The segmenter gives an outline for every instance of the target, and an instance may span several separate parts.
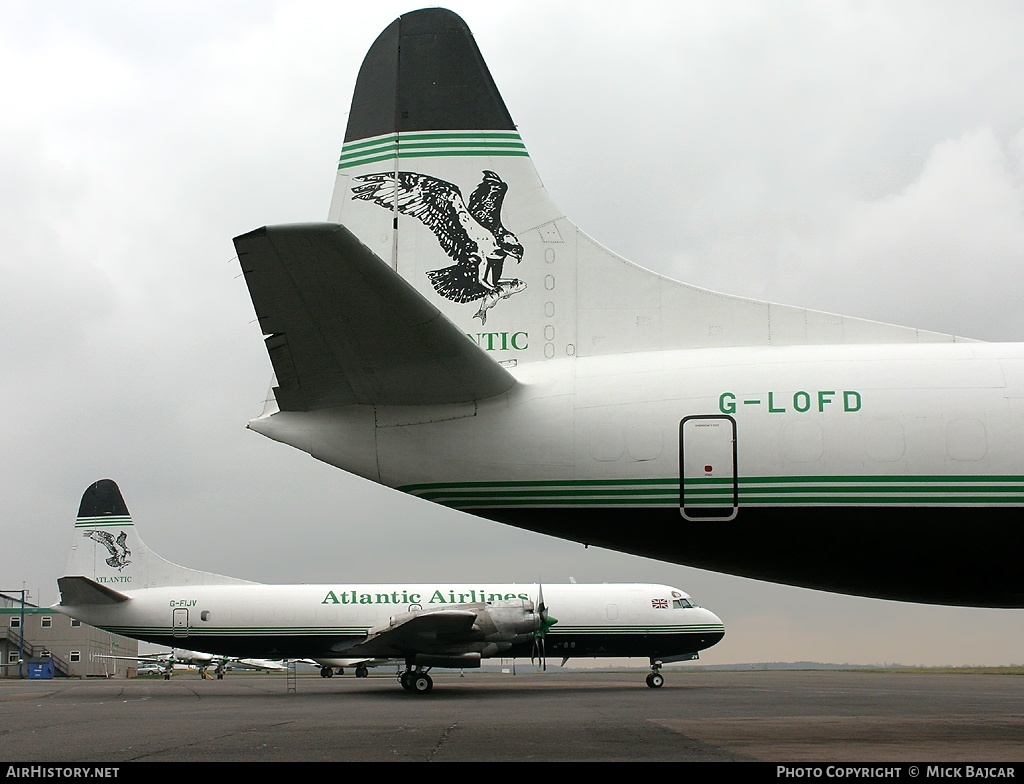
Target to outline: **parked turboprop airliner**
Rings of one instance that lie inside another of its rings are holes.
[[[260,227],[233,241],[276,376],[272,393],[250,428],[357,475],[436,503],[545,534],[667,561],[775,582],[858,595],[948,605],[1024,607],[1024,578],[1018,558],[1024,545],[1024,345],[992,343],[724,294],[674,281],[623,260],[579,230],[550,199],[466,24],[449,10],[427,9],[399,16],[373,43],[357,77],[328,222]],[[658,166],[655,152],[649,187],[653,197],[676,176]],[[568,122],[566,138],[587,131]]]
[[[548,651],[566,660],[581,657],[644,657],[650,659],[649,687],[663,685],[662,663],[698,659],[698,652],[716,644],[724,637],[724,624],[715,614],[694,604],[686,593],[670,586],[647,584],[390,584],[266,585],[180,567],[154,554],[141,540],[117,485],[107,478],[89,486],[82,498],[65,575],[57,580],[61,598],[54,609],[98,628],[161,645],[217,651],[233,657],[313,660],[328,668],[341,659],[404,661],[400,684],[409,691],[426,692],[432,690],[431,667],[476,668],[485,658],[532,658],[545,666]]]
[[[169,680],[175,667],[195,668],[203,679],[208,678],[208,669],[213,668],[217,680],[223,678],[229,664],[246,669],[266,671],[287,671],[287,665],[280,661],[273,660],[231,657],[179,648],[173,650],[130,657],[102,654],[95,654],[92,658],[122,661],[131,661],[140,664],[154,664],[160,666],[164,678]]]

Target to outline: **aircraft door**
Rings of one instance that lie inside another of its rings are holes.
[[[736,517],[738,510],[738,484],[736,440],[736,422],[731,416],[717,415],[686,416],[680,423],[679,457],[680,465],[680,511],[685,520],[730,520]]]
[[[187,637],[189,632],[188,608],[174,608],[172,616],[172,632],[174,637]]]

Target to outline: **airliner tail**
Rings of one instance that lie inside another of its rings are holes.
[[[83,495],[74,527],[74,536],[64,575],[58,582],[61,594],[61,605],[102,604],[115,604],[128,599],[125,591],[171,585],[190,585],[244,583],[248,581],[190,569],[169,562],[152,552],[141,539],[119,489],[115,481],[104,479],[91,484]]]

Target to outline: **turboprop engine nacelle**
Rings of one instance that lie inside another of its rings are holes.
[[[417,654],[414,658],[415,664],[419,666],[451,668],[479,668],[481,664],[481,654],[476,652],[459,654]]]
[[[497,643],[504,643],[510,646],[515,643],[528,642],[541,625],[541,619],[532,601],[526,600],[507,600],[486,605],[478,614],[474,629],[480,631],[484,640]]]

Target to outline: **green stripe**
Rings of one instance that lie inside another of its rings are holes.
[[[339,170],[399,158],[479,156],[528,156],[525,146],[517,133],[509,132],[443,132],[439,133],[394,134],[345,144],[339,159]]]
[[[182,632],[181,637],[210,637],[284,636],[307,637],[312,636],[357,637],[361,640],[366,637],[367,630],[358,628],[320,628],[312,627],[297,629],[284,627],[280,628],[251,628],[212,629],[192,627],[185,629],[179,629],[168,626],[149,627],[145,626],[102,626],[106,630],[126,636],[134,636],[175,635],[176,632]]]
[[[1017,475],[951,476],[914,475],[910,476],[836,476],[747,477],[737,480],[737,492],[740,505],[896,505],[917,504],[947,506],[1004,505],[1024,505],[1024,477]],[[619,479],[566,481],[550,480],[415,484],[398,488],[404,492],[456,508],[503,507],[610,507],[633,506],[669,507],[679,505],[679,480],[672,477],[641,480]],[[698,478],[686,480],[683,497],[686,505],[733,505],[733,478]]]
[[[563,626],[558,624],[550,630],[549,635],[643,634],[648,635],[673,635],[683,633],[701,634],[725,632],[724,624],[682,624],[670,626],[627,625]],[[356,629],[319,628],[308,627],[303,629],[250,627],[212,629],[189,627],[181,637],[239,637],[262,636],[292,636],[297,637],[320,636],[356,637],[363,639],[366,635],[366,630]],[[139,626],[104,626],[105,630],[126,636],[141,636],[172,635],[179,630],[166,626],[153,627]]]
[[[568,486],[581,487],[611,487],[665,485],[678,490],[679,482],[678,478],[652,478],[648,479],[613,479],[591,480],[542,480],[477,482],[451,483],[432,483],[408,485],[397,488],[405,493],[416,494],[420,490],[439,488],[507,488],[562,487]]]
[[[829,505],[841,507],[860,506],[866,504],[877,506],[888,504],[893,506],[922,505],[950,507],[973,506],[997,506],[1001,505],[1018,506],[1024,502],[1024,496],[1016,495],[994,497],[986,497],[966,495],[915,495],[911,497],[895,495],[804,495],[775,498],[769,496],[752,498],[744,497],[741,493],[738,500],[741,506],[755,507],[769,504],[798,507],[813,507]],[[727,500],[710,498],[692,499],[686,497],[686,507],[710,507],[732,506],[731,495]]]
[[[867,485],[860,487],[842,486],[841,490],[848,494],[883,492],[889,494],[938,493],[956,494],[966,490],[972,493],[1011,493],[1020,494],[1024,493],[1024,486],[1018,485],[974,486],[967,488],[955,485],[911,485],[884,487]],[[827,491],[829,488],[816,485],[750,488],[741,483],[738,488],[741,496],[754,497],[764,493],[771,493],[784,495]],[[732,487],[710,488],[690,488],[688,482],[685,491],[685,495],[714,496],[720,497],[732,494]]]
[[[121,527],[134,525],[130,516],[104,516],[102,517],[80,517],[76,519],[75,528],[117,527]]]
[[[610,626],[562,627],[560,623],[550,629],[549,635],[558,635],[637,634],[651,635],[689,633],[699,634],[725,632],[724,624],[683,625],[675,626]]]
[[[678,488],[666,490],[654,489],[617,489],[587,488],[579,489],[571,488],[569,489],[537,489],[526,491],[521,494],[534,498],[549,498],[561,496],[584,497],[598,496],[608,498],[633,496],[674,498],[678,496]],[[496,494],[483,491],[423,492],[419,497],[430,500],[441,498],[463,499],[467,500],[492,498]],[[520,495],[517,491],[512,491],[508,494]],[[721,492],[719,491],[703,491],[707,492]]]
[[[870,483],[883,484],[899,482],[912,483],[955,482],[972,484],[985,483],[1005,483],[1009,482],[1024,483],[1024,475],[965,475],[961,476],[939,475],[889,475],[867,476],[840,476],[815,475],[811,476],[739,477],[740,484],[769,484],[776,483],[785,484],[806,483],[829,484],[852,483]],[[686,480],[687,484],[719,484],[732,482],[731,477],[693,477]],[[679,481],[677,480],[654,480],[658,481]]]

